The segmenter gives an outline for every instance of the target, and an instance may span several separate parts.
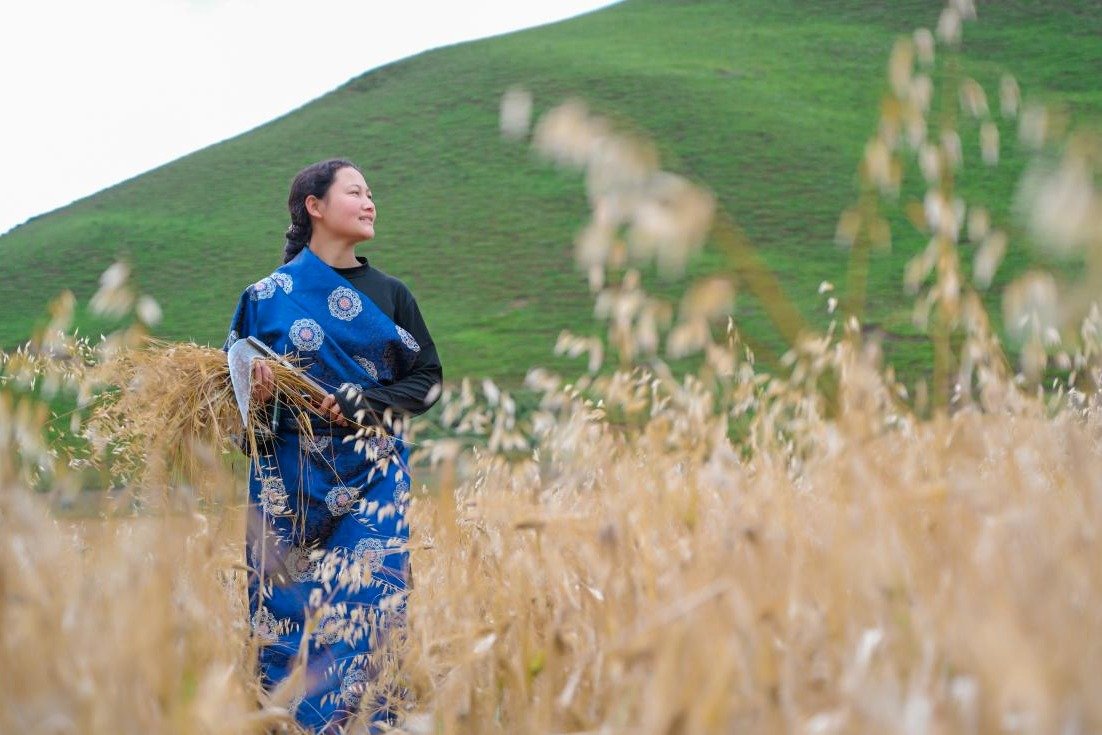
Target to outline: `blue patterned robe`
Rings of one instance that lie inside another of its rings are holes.
[[[362,684],[370,678],[367,656],[383,633],[401,623],[407,570],[405,509],[409,502],[408,449],[400,436],[390,434],[368,438],[357,451],[353,428],[341,428],[318,417],[312,418],[313,439],[301,434],[289,411],[284,409],[262,451],[259,466],[250,466],[249,494],[251,510],[247,548],[250,608],[253,629],[261,644],[259,666],[263,687],[271,690],[288,675],[299,652],[308,615],[321,622],[309,638],[307,688],[292,706],[299,723],[320,732],[334,732],[360,704]],[[254,335],[278,353],[293,355],[310,376],[333,393],[353,385],[363,389],[400,378],[409,370],[420,347],[413,337],[379,310],[372,301],[306,248],[294,259],[244,291],[233,319],[227,344]]]

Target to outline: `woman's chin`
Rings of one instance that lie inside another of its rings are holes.
[[[348,233],[347,239],[357,244],[371,240],[374,238],[375,234],[373,229],[362,229],[352,233]]]

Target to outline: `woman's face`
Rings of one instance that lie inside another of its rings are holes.
[[[324,198],[319,200],[312,197],[307,198],[307,209],[314,218],[314,230],[323,229],[335,237],[348,239],[357,242],[371,239],[375,236],[374,224],[376,216],[376,210],[371,192],[360,172],[353,168],[346,167],[338,170],[330,187]]]

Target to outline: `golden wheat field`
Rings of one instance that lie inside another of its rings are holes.
[[[961,75],[934,91],[928,69],[976,12],[970,0],[952,0],[934,30],[899,40],[888,63],[891,100],[860,161],[861,193],[840,219],[838,237],[858,279],[905,171],[929,187],[916,223],[931,242],[900,275],[935,346],[931,385],[903,386],[861,326],[858,307],[835,302],[833,283],[820,287],[836,319],[824,334],[804,329],[707,188],[662,169],[653,144],[568,100],[531,124],[529,94],[513,88],[502,99],[502,130],[583,176],[592,215],[579,234],[575,255],[593,290],[598,337],[563,332],[555,349],[582,358],[577,377],[532,368],[525,388],[539,395],[537,408],[521,413],[512,394],[491,382],[465,379],[445,389],[438,427],[418,442],[417,464],[433,481],[415,492],[409,515],[412,582],[406,622],[376,653],[379,676],[367,686],[401,713],[396,733],[694,734],[699,733],[1086,733],[1102,731],[1102,318],[1096,299],[1102,282],[1102,135],[1061,124],[1045,107],[1021,107],[1014,78],[1005,76],[996,95],[1004,133],[1037,151],[1015,208],[1042,243],[1082,253],[1087,265],[1079,282],[1059,287],[1048,273],[1032,271],[1005,288],[1002,314],[1017,355],[1006,352],[980,299],[1008,246],[1003,226],[952,193],[962,153],[954,130],[926,136],[932,94],[948,95],[981,119],[989,107],[983,88]],[[107,273],[92,306],[130,320],[99,342],[71,335],[72,298],[59,297],[47,328],[0,364],[0,731],[18,733],[257,733],[293,730],[288,691],[262,695],[252,669],[257,649],[245,600],[243,456],[225,441],[237,418],[219,349],[147,341],[156,304],[132,291],[121,264]],[[675,273],[710,239],[731,255],[732,276],[692,283],[674,305],[647,294],[641,271],[650,264]],[[736,292],[761,300],[791,344],[780,367],[766,373],[740,338],[731,304]],[[96,512],[77,517],[57,510],[91,480],[111,484]],[[983,119],[984,160],[997,166],[998,126]],[[59,396],[76,406],[64,432],[50,413]],[[664,360],[695,356],[697,370],[678,374]],[[962,266],[965,239],[977,244],[973,266]],[[366,711],[348,731],[368,732]]]

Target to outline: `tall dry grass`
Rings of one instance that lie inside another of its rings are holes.
[[[934,90],[931,69],[960,43],[973,3],[953,0],[929,29],[900,40],[892,54],[883,118],[865,150],[858,201],[839,219],[838,240],[850,250],[850,283],[821,286],[824,307],[838,316],[825,333],[811,331],[714,198],[699,185],[662,168],[655,145],[570,101],[543,116],[531,134],[536,150],[583,172],[593,214],[577,240],[577,259],[595,293],[598,333],[563,333],[556,349],[588,361],[574,381],[534,368],[527,383],[541,398],[532,415],[519,416],[512,396],[491,382],[463,381],[446,392],[440,421],[450,438],[421,443],[420,462],[434,468],[436,490],[416,493],[410,509],[412,582],[407,627],[378,651],[380,673],[362,700],[389,697],[410,733],[1091,732],[1102,730],[1102,447],[1099,289],[1102,236],[1099,137],[1023,100],[1012,76],[1001,79],[997,120],[981,86],[959,73]],[[153,432],[180,400],[170,391],[148,391],[145,405],[96,401],[112,365],[132,365],[155,309],[131,293],[117,271],[107,275],[98,305],[139,319],[98,346],[71,339],[66,330],[71,301],[59,300],[52,324],[24,351],[5,357],[0,374],[0,730],[23,732],[257,732],[289,725],[286,711],[257,691],[241,564],[245,517],[240,487],[219,460],[175,465],[131,488],[180,500],[157,513],[72,522],[50,514],[38,485],[64,496],[122,440],[90,442],[98,405],[151,434],[143,461],[162,461],[173,431],[203,436],[192,412],[164,437]],[[1006,330],[1020,355],[1006,354],[980,298],[1011,242],[986,205],[960,201],[952,182],[964,173],[960,135],[980,135],[982,165],[995,165],[1012,125],[1036,156],[1015,206],[1037,243],[1082,257],[1087,266],[1076,284],[1036,271],[1011,284],[1004,296]],[[903,386],[860,325],[868,260],[891,239],[884,210],[901,205],[931,241],[901,276],[937,349],[931,385]],[[792,347],[775,373],[762,373],[731,315],[737,292],[760,300]],[[641,265],[674,275],[709,238],[731,258],[731,276],[689,284],[678,304],[646,293]],[[47,442],[43,394],[70,391],[77,405],[67,443]],[[503,98],[502,130],[515,141],[529,136],[532,99],[518,88]],[[898,200],[901,180],[921,175],[929,191],[917,207]],[[196,361],[179,382],[227,398]],[[698,354],[700,370],[677,376],[664,360]],[[1040,383],[1049,364],[1065,371],[1055,383]],[[966,241],[976,244],[973,267],[964,266]]]
[[[764,412],[752,422],[752,453],[730,441],[728,418],[701,407],[700,385],[639,374],[641,426],[626,431],[597,407],[561,389],[548,394],[550,418],[538,434],[538,460],[510,463],[489,455],[473,462],[471,478],[456,489],[454,502],[418,503],[410,528],[428,549],[414,553],[408,669],[442,732],[882,732],[1095,731],[1102,722],[1099,693],[1102,569],[1097,531],[1102,515],[1102,462],[1097,405],[1088,414],[1049,416],[1040,404],[996,414],[971,409],[925,422],[899,415],[889,391],[860,354],[840,346],[824,359],[843,374],[835,418],[824,419],[817,401],[790,385],[765,384],[763,396],[745,405]]]

